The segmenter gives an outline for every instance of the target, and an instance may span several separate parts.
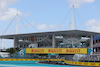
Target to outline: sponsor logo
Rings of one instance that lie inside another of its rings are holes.
[[[90,64],[94,66],[95,64],[96,63],[92,63]]]
[[[79,64],[83,64],[81,63],[79,62]]]
[[[77,64],[77,62],[74,63]]]
[[[55,52],[56,53],[57,52],[58,53],[62,52],[62,49],[49,49],[48,52]]]
[[[84,65],[88,65],[88,63],[84,63]]]
[[[80,49],[66,49],[66,52],[75,53],[79,53],[80,51]]]
[[[44,52],[44,49],[32,49],[31,52]]]
[[[99,63],[99,65],[100,65],[100,64]]]

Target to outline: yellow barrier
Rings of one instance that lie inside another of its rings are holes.
[[[0,61],[63,61],[67,64],[74,65],[87,66],[100,66],[100,63],[90,62],[79,62],[67,61],[64,59],[0,59]]]
[[[64,61],[64,59],[2,59],[4,58],[0,59],[0,61]]]
[[[100,66],[100,63],[90,62],[79,62],[67,61],[63,61],[68,64],[75,65],[88,66]]]

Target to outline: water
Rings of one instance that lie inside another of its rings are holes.
[[[46,64],[42,64],[36,62],[38,61],[29,61],[31,62],[27,61],[3,61],[5,62],[0,61],[0,67],[83,67],[81,66],[70,66],[62,65],[58,65]]]

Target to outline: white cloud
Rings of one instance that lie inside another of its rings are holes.
[[[36,19],[36,17],[33,17],[33,19]]]
[[[9,20],[14,17],[17,13],[17,11],[20,15],[21,13],[18,9],[14,8],[8,8],[9,5],[17,2],[19,0],[0,0],[0,20]]]
[[[77,8],[81,6],[82,4],[87,3],[92,3],[96,0],[68,0],[66,1],[70,4],[71,8],[73,4],[76,8]]]
[[[41,30],[47,29],[47,25],[45,24],[40,24],[42,25],[38,25],[37,27],[40,31]]]
[[[32,14],[29,12],[27,12],[23,15],[26,16],[30,16]]]
[[[65,26],[63,25],[53,24],[48,26],[50,30],[51,29],[57,29],[55,30],[63,28]]]
[[[17,2],[17,0],[0,0],[0,9],[1,7],[0,11],[1,10],[8,7],[8,5],[12,4]]]
[[[59,28],[55,25],[50,25],[49,27],[52,29],[57,29]]]
[[[58,30],[64,27],[64,25],[53,24],[49,25],[45,24],[39,24],[41,25],[37,25],[37,29],[39,30],[43,30],[47,31],[48,29],[48,31],[53,30]]]
[[[86,24],[88,32],[89,31],[100,32],[100,20],[94,19],[89,20]]]
[[[21,12],[15,8],[8,8],[8,10],[4,12],[3,11],[1,16],[0,14],[0,20],[9,20],[14,17],[17,13],[18,11],[18,14],[21,14]]]
[[[87,25],[91,25],[95,23],[97,21],[94,19],[89,20],[86,24]]]

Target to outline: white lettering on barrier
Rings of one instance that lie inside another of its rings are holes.
[[[20,50],[19,54],[21,55],[19,56],[24,56],[24,50]]]

